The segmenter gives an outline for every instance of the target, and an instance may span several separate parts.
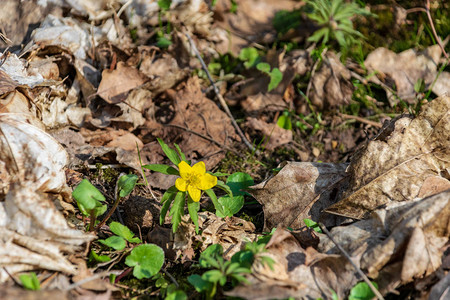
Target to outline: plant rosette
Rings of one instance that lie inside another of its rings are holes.
[[[174,185],[169,188],[164,194],[161,200],[162,206],[160,216],[160,225],[164,223],[167,213],[172,217],[172,224],[173,232],[175,233],[181,221],[186,203],[190,217],[196,227],[197,234],[199,230],[198,217],[199,203],[203,191],[208,197],[210,197],[215,207],[217,214],[221,216],[226,216],[230,214],[224,212],[232,211],[223,205],[225,203],[219,203],[218,199],[212,188],[217,187],[225,191],[232,200],[233,193],[228,185],[222,181],[217,179],[218,176],[224,176],[229,174],[213,173],[207,172],[205,164],[201,161],[191,166],[191,162],[187,160],[185,155],[176,143],[175,145],[176,150],[172,149],[160,139],[157,139],[164,153],[175,166],[170,166],[162,164],[155,164],[143,165],[142,168],[168,175],[175,175],[180,176],[176,180]]]

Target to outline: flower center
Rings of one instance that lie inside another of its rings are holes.
[[[189,174],[186,180],[188,183],[188,185],[197,186],[199,182],[199,176],[196,174],[190,173],[192,174]]]

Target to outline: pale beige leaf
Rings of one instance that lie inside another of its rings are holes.
[[[450,96],[442,96],[423,106],[421,113],[416,118],[408,117],[402,117],[393,121],[375,140],[370,141],[366,147],[357,155],[353,159],[347,171],[350,177],[349,187],[340,197],[340,201],[325,210],[328,212],[357,219],[362,218],[375,209],[392,202],[411,201],[418,196],[424,184],[429,184],[429,177],[439,177],[444,181],[450,179]]]
[[[67,163],[67,154],[63,147],[47,133],[29,123],[33,122],[31,115],[23,114],[6,113],[0,115],[0,160],[6,163],[7,172],[12,176],[14,181],[22,182],[26,182],[31,185],[37,190],[51,192],[60,192],[66,189],[64,168]]]

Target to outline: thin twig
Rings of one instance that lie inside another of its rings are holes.
[[[202,66],[202,67],[206,74],[220,103],[223,108],[227,114],[230,118],[234,127],[241,138],[247,147],[252,151],[259,152],[254,147],[247,139],[241,130],[230,111],[229,108],[214,82],[210,73],[197,48],[194,42],[188,32],[184,33],[188,39],[192,49],[199,60]]]
[[[319,223],[319,225],[322,230],[328,237],[336,246],[340,251],[347,259],[350,262],[357,272],[363,279],[368,285],[372,291],[376,296],[379,300],[384,300],[384,298],[378,290],[377,290],[369,279],[362,271],[353,261],[350,256],[334,239],[331,235],[331,234],[325,226],[321,223]]]
[[[444,48],[444,47],[440,38],[437,34],[435,29],[433,21],[431,16],[430,9],[430,0],[427,0],[425,10],[426,8],[426,13],[431,26],[432,31],[434,36],[435,37],[440,48],[447,60],[450,60],[450,59]]]
[[[136,144],[138,154],[139,162],[141,169],[142,176],[147,187],[151,195],[156,202],[159,202],[158,198],[154,195],[153,191],[149,183],[145,174],[145,172],[143,166],[141,157],[139,147],[137,141]]]
[[[171,280],[176,286],[177,290],[179,288],[179,284],[175,278],[163,267],[161,269]]]
[[[430,2],[431,1],[427,0],[425,6],[425,8],[421,7],[412,8],[407,10],[406,9],[406,14],[417,12],[425,12],[429,21],[432,31],[433,35],[435,38],[443,54],[446,58],[446,59],[450,61],[450,58],[446,52],[441,40],[437,34],[433,21],[430,10]]]
[[[5,268],[7,267],[2,267],[2,268],[15,283],[16,284],[20,286],[24,286],[13,276],[12,277],[12,273],[11,275],[10,272]]]
[[[242,155],[239,152],[222,144],[215,140],[198,132],[194,131],[190,129],[179,125],[173,124],[167,124],[166,126],[177,128],[183,130],[187,132],[198,136],[215,144],[220,147],[224,149],[232,152],[238,155]]]
[[[349,115],[341,113],[339,113],[340,116],[345,119],[350,120],[355,120],[361,123],[362,123],[378,128],[382,128],[383,125],[381,123],[373,121],[368,120],[364,118],[357,116]]]
[[[74,289],[86,283],[94,280],[99,279],[103,277],[108,276],[111,274],[116,274],[119,272],[115,271],[108,271],[106,272],[102,272],[91,276],[74,283],[63,289],[65,291],[69,291]]]

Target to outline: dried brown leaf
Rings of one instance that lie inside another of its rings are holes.
[[[401,99],[411,102],[415,101],[416,93],[414,86],[419,79],[423,79],[427,88],[433,82],[437,74],[437,68],[442,52],[439,45],[433,45],[422,51],[418,51],[409,49],[397,54],[394,52],[385,48],[377,48],[367,56],[364,65],[371,71],[375,71],[379,73],[377,76],[373,76],[369,79],[377,83],[383,81],[392,88],[396,87],[397,96]],[[391,90],[386,90],[391,105],[399,101],[392,94]]]
[[[113,104],[121,102],[128,98],[128,92],[139,86],[143,85],[146,81],[145,76],[136,69],[132,67],[126,65],[122,62],[119,62],[116,69],[111,71],[109,70],[104,70],[102,73],[102,79],[98,88],[98,95],[108,102]]]
[[[310,97],[312,103],[321,109],[334,107],[349,104],[353,93],[354,87],[350,80],[351,76],[350,72],[340,61],[334,52],[327,52],[323,60],[322,64],[312,78],[312,85]]]
[[[260,131],[265,140],[261,146],[269,150],[273,150],[278,147],[286,144],[292,141],[293,137],[293,134],[291,130],[287,130],[280,127],[276,123],[270,124],[262,120],[249,117],[246,123],[246,127],[253,130]]]
[[[335,202],[335,197],[343,186],[346,180],[345,170],[348,164],[310,163],[288,162],[277,175],[257,185],[253,186],[249,192],[263,205],[265,221],[265,230],[269,230],[274,227],[288,227],[298,228],[302,226],[304,218],[309,218],[317,221],[321,220],[329,225],[335,225],[335,219],[328,217],[322,220],[321,213],[322,210]]]
[[[404,117],[392,121],[388,128],[374,140],[369,142],[365,148],[353,159],[347,171],[350,177],[349,187],[342,195],[339,202],[326,209],[326,211],[335,214],[358,219],[362,218],[371,211],[381,206],[393,202],[410,201],[419,196],[420,191],[425,184],[429,185],[429,177],[439,177],[443,180],[450,180],[450,97],[444,96],[432,101],[424,106],[421,112],[416,118]],[[437,190],[442,190],[440,186]]]

